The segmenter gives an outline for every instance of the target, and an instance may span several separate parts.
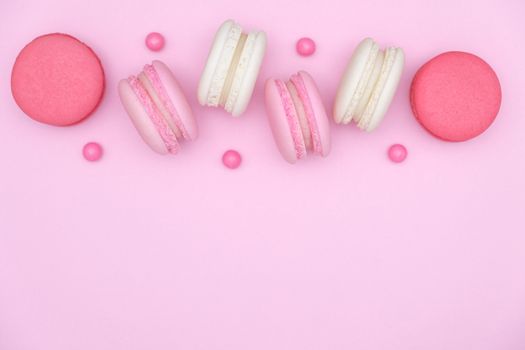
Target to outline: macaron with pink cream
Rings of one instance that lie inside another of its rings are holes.
[[[325,157],[329,154],[331,147],[331,142],[329,121],[317,87],[312,77],[307,72],[301,71],[296,74],[292,75],[289,81],[285,82],[278,79],[267,79],[265,86],[265,102],[270,125],[277,146],[284,159],[290,163],[295,163],[300,159],[305,158],[308,153],[316,154]]]
[[[145,65],[143,71],[136,76],[132,75],[128,78],[120,81],[118,87],[121,102],[143,140],[156,152],[160,154],[176,154],[180,149],[182,141],[191,141],[196,139],[198,134],[197,125],[191,109],[183,92],[172,72],[163,62],[156,60],[150,65]]]

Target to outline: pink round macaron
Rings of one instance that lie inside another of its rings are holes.
[[[75,38],[66,34],[55,33],[41,36],[35,39],[23,48],[16,59],[11,76],[11,88],[14,99],[23,112],[33,119],[43,123],[58,126],[64,126],[74,124],[89,116],[96,108],[102,99],[104,88],[104,74],[102,66],[96,54],[86,45]]]
[[[145,65],[144,69],[136,76],[131,76],[127,79],[120,80],[118,87],[120,98],[123,105],[140,135],[146,143],[156,152],[162,154],[176,154],[180,148],[180,142],[184,140],[196,140],[198,132],[196,123],[191,109],[181,88],[169,68],[162,61],[153,61],[152,65]]]
[[[265,102],[271,129],[278,148],[284,158],[290,163],[294,163],[298,160],[303,158],[310,153],[326,156],[330,153],[331,142],[328,118],[317,87],[313,79],[308,73],[302,71],[293,75],[287,83],[277,79],[268,79],[265,86]]]
[[[477,56],[464,52],[446,52],[435,57],[423,65],[417,72],[412,82],[410,97],[413,113],[422,126],[438,138],[448,141],[466,141],[483,133],[493,122],[499,111],[502,97],[500,84],[497,75],[487,63]]]

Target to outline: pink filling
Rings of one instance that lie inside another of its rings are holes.
[[[296,74],[291,76],[290,80],[297,90],[298,94],[303,106],[308,124],[311,134],[314,154],[322,154],[322,147],[319,130],[311,102],[306,89],[304,82],[302,78],[299,74]]]
[[[144,72],[149,80],[152,84],[155,91],[163,104],[168,111],[173,121],[175,126],[180,130],[182,135],[184,139],[189,140],[190,138],[183,124],[181,119],[174,106],[173,103],[166,92],[165,88],[160,79],[155,69],[152,65],[145,65]]]
[[[300,128],[299,123],[294,104],[293,103],[292,98],[284,82],[279,80],[275,80],[276,85],[284,108],[294,145],[296,153],[297,158],[299,159],[303,158],[306,154],[306,149],[301,129]]]
[[[164,118],[162,116],[160,112],[145,89],[140,82],[135,76],[128,77],[128,83],[143,106],[145,110],[155,126],[161,137],[169,152],[173,154],[177,153],[180,147],[175,134]]]

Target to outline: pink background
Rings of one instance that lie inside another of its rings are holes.
[[[524,2],[520,0],[495,1],[367,1],[329,0],[292,2],[269,0],[257,5],[245,0],[137,1],[5,0],[0,1],[0,161],[0,350],[127,350],[142,349],[313,350],[326,349],[395,350],[520,350],[525,349],[525,85]],[[312,157],[292,167],[283,161],[276,149],[264,114],[262,85],[269,76],[285,78],[299,69],[307,69],[317,81],[329,111],[341,73],[355,45],[367,35],[381,43],[403,46],[408,60],[399,91],[385,121],[377,131],[368,135],[352,127],[332,126],[333,150],[328,159]],[[57,128],[39,124],[24,116],[12,99],[9,86],[11,66],[19,50],[35,36],[56,31],[69,33],[85,41],[99,54],[107,74],[107,90],[100,108],[86,121],[73,127]],[[424,61],[448,49],[474,52],[489,62],[500,76],[504,99],[499,117],[484,136],[457,145],[436,140],[419,127],[409,109],[408,88],[415,71]],[[115,83],[154,59],[162,59],[171,66],[186,91],[200,124],[200,138],[174,157],[158,157],[143,144],[119,104]],[[220,111],[197,106],[196,87],[216,28],[227,18],[234,18],[246,28],[266,29],[270,44],[254,96],[246,115],[237,120]],[[100,163],[87,163],[80,155],[84,142],[99,141],[107,152]],[[296,56],[295,41],[304,34],[316,39],[319,51],[310,59]],[[142,43],[146,34],[154,29],[165,34],[168,43],[161,53],[149,52]],[[238,171],[225,170],[219,159],[227,148],[239,149],[245,161]],[[386,159],[387,146],[398,141],[406,145],[410,153],[406,162],[397,166]]]

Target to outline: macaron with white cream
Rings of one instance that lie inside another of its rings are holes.
[[[391,103],[397,89],[404,66],[404,51],[400,48],[390,47],[382,51],[372,38],[365,38],[355,49],[340,83],[335,102],[333,118],[337,124],[347,124],[354,121],[360,129],[370,132],[377,128],[383,119]]]
[[[201,77],[198,89],[198,99],[200,104],[204,106],[221,107],[234,116],[240,116],[246,110],[252,95],[266,49],[266,34],[261,31],[243,32],[240,25],[229,19],[222,24],[217,32]]]

